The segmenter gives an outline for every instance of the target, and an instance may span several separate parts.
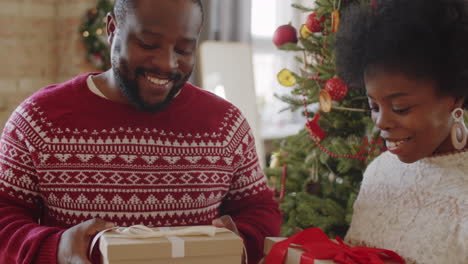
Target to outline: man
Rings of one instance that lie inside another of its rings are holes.
[[[2,263],[92,263],[86,256],[90,240],[98,232],[114,225],[125,226],[140,224],[151,226],[169,226],[213,224],[226,227],[238,233],[243,238],[248,251],[249,264],[260,260],[264,237],[278,235],[280,223],[280,213],[259,167],[253,139],[249,126],[237,108],[216,96],[186,83],[193,69],[197,42],[203,18],[203,11],[199,0],[117,0],[114,13],[107,18],[108,39],[111,45],[112,69],[104,73],[79,76],[70,81],[41,89],[18,107],[6,124],[0,145],[0,259]]]

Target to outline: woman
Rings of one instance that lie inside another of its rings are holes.
[[[366,87],[372,118],[385,141],[389,151],[384,153],[374,160],[366,170],[359,195],[354,206],[354,215],[346,239],[350,244],[390,249],[397,252],[410,263],[439,263],[468,264],[468,164],[467,131],[463,119],[464,109],[468,109],[468,2],[464,0],[379,0],[371,3],[351,6],[344,14],[337,37],[337,66],[340,76],[352,86]]]

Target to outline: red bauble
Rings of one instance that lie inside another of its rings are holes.
[[[274,33],[273,38],[273,42],[277,47],[283,45],[287,43],[294,43],[294,44],[298,42],[297,33],[297,31],[293,26],[289,25],[283,25],[279,27],[278,27]]]
[[[339,78],[337,77],[333,77],[335,78],[330,79],[326,82],[324,90],[325,89],[329,93],[333,101],[340,101],[344,99],[348,92],[348,88],[346,84]]]
[[[323,30],[323,26],[322,25],[325,20],[325,16],[323,16],[319,19],[316,18],[317,14],[317,12],[312,12],[307,18],[306,22],[306,26],[309,30],[310,31],[315,33],[320,32]]]

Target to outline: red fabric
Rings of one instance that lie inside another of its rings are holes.
[[[277,204],[274,200],[258,162],[253,136],[245,119],[236,107],[219,97],[188,84],[182,90],[165,111],[153,114],[139,111],[131,106],[112,102],[93,94],[88,88],[86,82],[87,74],[64,83],[47,87],[37,92],[17,108],[6,125],[0,143],[0,260],[10,263],[55,263],[57,247],[61,233],[67,228],[96,217],[124,226],[139,224],[150,226],[175,226],[211,224],[211,220],[225,214],[231,215],[246,241],[250,263],[256,263],[261,256],[264,236],[278,236],[281,218]]]
[[[263,250],[265,237],[270,236],[269,233],[276,233],[278,237],[281,225],[281,221],[277,220],[281,218],[281,216],[278,210],[274,214],[270,208],[274,208],[278,204],[270,199],[272,193],[265,192],[254,197],[247,199],[245,203],[238,203],[235,201],[226,201],[222,208],[222,214],[230,214],[235,222],[239,230],[243,237],[245,245],[248,250],[248,263],[258,263],[263,256]]]
[[[41,226],[34,221],[34,215],[38,215],[38,210],[25,203],[17,203],[21,200],[15,201],[8,200],[0,195],[0,263],[22,263],[26,264],[33,263],[56,263],[56,253],[58,242],[58,238],[63,230],[52,227]],[[24,199],[27,200],[31,197],[25,196]]]
[[[383,249],[360,247],[351,247],[347,245],[338,237],[336,238],[338,243],[331,241],[323,231],[318,228],[310,228],[300,233],[293,236],[274,245],[266,259],[266,264],[279,264],[283,263],[284,259],[291,244],[300,245],[305,252],[301,257],[301,261],[300,264],[313,264],[315,259],[320,260],[333,260],[337,263],[346,264],[384,264],[384,260],[391,260],[402,264],[406,263],[399,255],[392,251]]]
[[[34,263],[37,264],[43,264],[56,263],[57,259],[57,250],[61,235],[65,230],[62,230],[62,231],[54,233],[41,242],[41,246],[39,247],[36,259]]]

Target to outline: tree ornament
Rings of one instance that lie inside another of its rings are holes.
[[[312,195],[319,195],[321,192],[321,186],[319,182],[310,180],[306,185],[306,192]]]
[[[319,140],[323,140],[327,135],[322,129],[319,125],[318,122],[320,115],[321,114],[317,113],[314,118],[313,120],[308,120],[306,124],[306,127],[311,135],[313,135],[319,139]]]
[[[296,79],[292,73],[292,72],[287,69],[283,69],[277,74],[277,78],[280,84],[284,86],[289,87],[294,86],[296,83]]]
[[[340,20],[340,15],[338,10],[333,10],[332,13],[332,32],[335,33],[338,31],[339,24]]]
[[[315,33],[320,32],[323,30],[323,26],[322,25],[325,20],[325,16],[323,16],[319,19],[316,18],[317,14],[317,12],[313,12],[308,16],[306,21],[306,25],[309,31]]]
[[[328,180],[331,182],[334,182],[336,179],[337,177],[331,170],[328,176]]]
[[[281,165],[281,155],[280,151],[276,152],[273,152],[271,155],[270,168],[279,168]]]
[[[300,29],[300,34],[301,38],[305,39],[308,38],[309,35],[313,33],[307,28],[306,24],[303,24]]]
[[[332,101],[339,101],[343,100],[346,96],[348,92],[348,90],[347,86],[340,78],[336,77],[333,78],[328,80],[325,85],[324,89],[328,92],[331,97]]]
[[[330,112],[332,107],[332,99],[328,91],[323,89],[321,89],[319,95],[320,110],[326,113]]]
[[[292,43],[296,44],[298,41],[296,28],[295,28],[289,24],[285,25],[283,25],[277,28],[273,36],[273,43],[278,47],[283,45],[287,43]]]

